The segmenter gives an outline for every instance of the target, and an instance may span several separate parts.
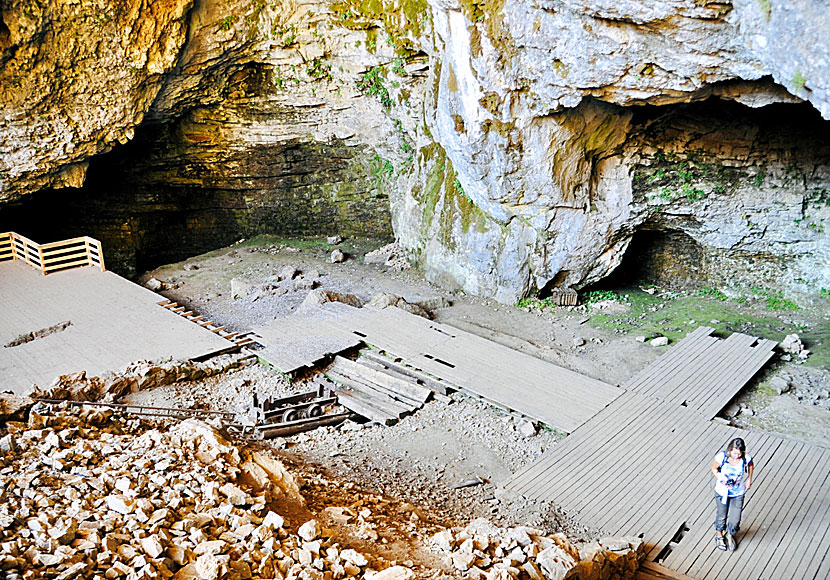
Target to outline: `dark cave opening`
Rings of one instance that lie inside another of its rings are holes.
[[[601,290],[647,286],[652,284],[676,290],[695,289],[707,283],[706,258],[703,247],[687,234],[679,230],[652,229],[644,227],[636,231],[620,265],[609,276],[585,290]]]
[[[268,145],[235,148],[207,143],[212,136],[197,133],[185,123],[147,124],[139,127],[133,140],[91,160],[84,186],[77,189],[43,190],[0,209],[0,231],[15,231],[41,244],[86,234],[102,241],[108,268],[129,277],[147,270],[228,245],[240,239],[265,234],[289,237],[302,237],[336,235],[384,239],[392,237],[387,195],[371,177],[371,169],[364,152],[339,142],[313,143],[294,141]]]

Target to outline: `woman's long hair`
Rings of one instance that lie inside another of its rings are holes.
[[[727,458],[733,449],[738,449],[741,453],[741,458],[744,459],[746,452],[746,448],[744,440],[741,438],[735,438],[729,442],[726,452]]]

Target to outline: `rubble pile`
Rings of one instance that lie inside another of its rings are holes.
[[[288,531],[287,514],[305,505],[293,476],[277,460],[258,452],[233,446],[205,423],[189,419],[165,431],[141,429],[138,421],[120,422],[108,412],[86,409],[44,417],[32,410],[28,424],[9,422],[0,446],[0,576],[9,580],[42,578],[147,579],[200,579],[299,578],[306,580],[337,579],[364,573],[369,560],[353,550],[341,550],[315,522],[306,522],[295,535]]]
[[[184,381],[195,381],[218,375],[255,362],[256,358],[248,355],[231,354],[217,356],[203,362],[197,362],[190,360],[179,360],[163,362],[141,361],[131,363],[119,371],[107,373],[100,376],[87,376],[85,371],[58,376],[48,388],[42,391],[36,388],[31,396],[42,398],[84,401],[115,401],[123,395]]]
[[[540,530],[523,526],[508,528],[497,527],[485,519],[479,518],[462,529],[444,530],[434,535],[431,540],[431,548],[443,554],[445,566],[456,570],[467,578],[474,580],[514,580],[521,577],[533,580],[559,580],[564,578],[584,580],[601,580],[633,578],[644,554],[643,541],[639,538],[605,538],[578,547],[563,534],[559,533],[547,536]]]
[[[406,258],[402,249],[397,243],[393,242],[368,253],[364,254],[364,263],[369,264],[382,266],[390,269],[393,271],[401,271],[409,269],[411,266]]]

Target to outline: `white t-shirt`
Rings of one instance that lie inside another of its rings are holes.
[[[729,480],[734,481],[733,485],[728,486],[728,497],[734,497],[744,495],[746,491],[744,483],[744,475],[745,477],[744,465],[748,469],[753,460],[751,454],[745,452],[744,461],[732,466],[726,458],[726,451],[720,451],[715,458],[718,464],[722,465],[720,471]]]

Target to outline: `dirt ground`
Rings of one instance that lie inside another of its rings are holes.
[[[344,263],[330,263],[332,247],[323,240],[283,240],[259,238],[145,273],[139,281],[158,280],[165,286],[159,293],[235,331],[241,332],[294,312],[311,290],[277,283],[278,274],[287,266],[294,266],[311,285],[368,299],[383,291],[413,302],[443,297],[451,305],[434,311],[435,319],[608,383],[621,384],[667,350],[644,341],[663,334],[671,344],[701,324],[714,326],[722,337],[735,330],[781,341],[792,330],[801,331],[813,359],[805,364],[777,359],[759,374],[731,405],[723,419],[740,426],[773,432],[830,448],[830,373],[826,367],[829,301],[819,300],[796,311],[764,310],[763,297],[731,300],[710,292],[674,293],[651,287],[598,292],[582,297],[593,303],[575,308],[549,307],[546,302],[528,301],[521,308],[456,294],[431,285],[412,270],[364,264],[363,256],[381,243],[349,240],[336,246],[348,256]],[[522,419],[456,392],[450,402],[433,401],[392,427],[346,423],[268,442],[293,465],[317,478],[333,479],[419,507],[425,519],[436,518],[444,525],[462,525],[481,515],[500,525],[528,524],[551,532],[566,531],[572,538],[593,538],[599,531],[584,528],[553,505],[532,504],[499,493],[498,483],[557,443],[565,435],[537,427],[535,434],[521,434]],[[252,390],[279,396],[302,391],[328,379],[313,373],[293,383],[273,369],[257,364],[195,384],[178,384],[132,395],[131,403],[237,410],[248,403]],[[231,295],[231,280],[235,278],[266,291],[235,299]]]

